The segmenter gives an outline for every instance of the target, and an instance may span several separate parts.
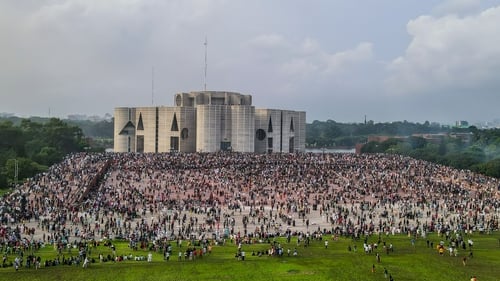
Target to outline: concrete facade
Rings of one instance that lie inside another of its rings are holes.
[[[228,151],[265,153],[282,152],[305,152],[305,112],[301,111],[270,109],[256,109],[252,104],[252,96],[232,92],[210,91],[179,93],[174,96],[175,107],[141,107],[129,108],[123,107],[115,108],[114,115],[114,152],[209,152]]]

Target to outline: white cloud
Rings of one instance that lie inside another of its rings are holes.
[[[320,71],[320,65],[315,61],[311,59],[303,57],[296,57],[289,60],[281,64],[280,67],[281,72],[289,76],[303,76],[301,77],[312,75]]]
[[[276,70],[276,75],[280,76],[284,79],[309,78],[314,76],[318,76],[329,79],[337,75],[350,72],[358,66],[372,60],[373,56],[373,51],[372,44],[367,42],[362,42],[353,48],[336,52],[330,52],[316,40],[312,38],[306,38],[299,42],[295,42],[278,34],[263,34],[255,37],[248,42],[249,51],[254,59],[259,58],[259,63],[266,64],[268,68]],[[241,63],[241,61],[235,61],[235,63]],[[300,79],[295,82],[299,83]]]
[[[311,38],[307,38],[302,42],[301,47],[302,51],[306,54],[313,54],[319,51],[321,51],[321,46],[319,42],[318,41]]]
[[[500,13],[500,6],[486,10],[478,14],[462,17],[454,15],[441,17],[423,16],[409,22],[407,26],[407,30],[412,39],[404,55],[393,60],[388,67],[390,75],[386,81],[386,85],[391,93],[404,94],[424,93],[441,94],[472,90],[476,93],[487,92],[482,89],[489,88],[494,84],[500,86],[497,75],[500,70]]]
[[[254,38],[249,41],[249,44],[257,48],[267,49],[282,48],[288,48],[287,44],[285,40],[282,35],[276,34],[263,34]]]
[[[326,55],[327,66],[325,71],[328,73],[336,73],[342,71],[351,66],[371,60],[373,56],[372,44],[367,42],[362,42],[352,49],[339,52],[334,54]]]

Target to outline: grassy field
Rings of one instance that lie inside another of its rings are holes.
[[[447,252],[441,256],[433,249],[427,246],[426,239],[418,239],[413,247],[408,236],[382,236],[383,241],[394,244],[394,252],[387,253],[380,247],[371,254],[365,254],[363,250],[363,241],[354,242],[350,239],[329,240],[328,249],[324,245],[324,241],[312,241],[309,247],[298,246],[294,238],[289,245],[282,239],[275,240],[285,248],[285,254],[281,257],[271,256],[252,256],[252,252],[264,251],[269,248],[269,244],[265,243],[249,245],[243,245],[242,249],[246,252],[246,258],[243,262],[235,258],[237,247],[229,242],[222,246],[214,246],[211,254],[192,261],[185,260],[179,261],[177,255],[179,248],[173,244],[173,254],[169,261],[164,261],[161,253],[154,253],[153,262],[139,261],[107,262],[99,263],[98,258],[99,253],[106,255],[111,254],[111,248],[102,246],[92,249],[91,256],[98,261],[85,269],[80,266],[61,265],[52,267],[43,267],[39,270],[23,268],[16,272],[12,267],[0,269],[0,280],[122,280],[254,280],[381,280],[389,280],[384,277],[384,267],[395,280],[432,280],[449,281],[469,280],[473,274],[481,281],[500,281],[500,232],[490,235],[476,235],[470,236],[474,241],[474,257],[467,260],[466,267],[462,263],[462,258],[470,252],[460,249],[458,256],[450,256]],[[147,256],[148,251],[132,251],[126,242],[115,242],[117,255]],[[42,262],[46,259],[54,259],[58,253],[51,247],[40,249],[36,254],[42,257]],[[288,256],[286,252],[287,248],[297,248],[298,256]],[[438,245],[440,238],[432,234],[428,239]],[[64,251],[65,258],[78,253],[76,249],[70,253]],[[378,238],[371,236],[367,242],[375,243]],[[348,251],[348,247],[357,245],[357,251]],[[377,251],[382,258],[379,264],[376,259]],[[14,256],[9,256],[9,260],[13,260]],[[375,272],[371,271],[375,264]]]

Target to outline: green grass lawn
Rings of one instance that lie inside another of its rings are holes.
[[[383,277],[385,267],[395,280],[432,280],[449,281],[470,280],[470,275],[476,275],[479,281],[500,281],[500,248],[499,241],[500,233],[496,232],[491,235],[475,235],[471,236],[474,241],[474,257],[467,260],[467,265],[463,267],[462,258],[470,252],[460,249],[457,257],[450,257],[447,251],[442,257],[434,249],[428,248],[425,239],[417,240],[415,246],[411,245],[410,238],[404,235],[383,237],[387,244],[394,243],[394,252],[386,254],[380,246],[377,250],[381,257],[381,263],[376,262],[376,253],[364,254],[362,240],[354,242],[350,239],[330,240],[326,250],[323,241],[313,241],[309,247],[298,246],[295,239],[288,245],[285,240],[277,239],[286,251],[283,257],[252,256],[252,252],[265,251],[270,247],[267,243],[248,245],[242,247],[246,254],[246,261],[240,261],[235,258],[237,247],[229,242],[224,246],[214,246],[211,254],[192,261],[179,261],[177,255],[179,248],[173,243],[173,254],[169,261],[164,261],[161,253],[154,253],[153,262],[139,261],[107,262],[99,263],[98,258],[99,253],[111,254],[109,247],[100,246],[92,249],[91,255],[97,262],[84,269],[77,265],[69,266],[65,265],[43,268],[38,270],[23,268],[16,272],[12,267],[0,269],[0,280],[138,280],[312,280],[389,280]],[[129,254],[146,256],[148,252],[143,250],[132,251],[126,242],[115,242],[117,255]],[[54,259],[58,253],[51,247],[45,247],[35,254],[42,256],[42,264],[45,259]],[[287,256],[286,249],[290,248],[292,253],[297,246],[298,256]],[[429,238],[436,246],[440,238],[432,234]],[[71,253],[63,252],[66,257],[78,254],[75,248]],[[379,237],[372,236],[367,240],[371,243],[376,241]],[[357,251],[348,251],[348,245],[357,247]],[[376,272],[372,273],[372,265],[375,265]],[[9,256],[9,260],[13,260],[14,256]]]

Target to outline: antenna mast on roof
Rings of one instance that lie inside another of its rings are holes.
[[[206,91],[206,87],[207,71],[207,47],[208,43],[207,41],[207,37],[206,35],[204,44],[205,48],[205,60],[204,77],[204,91]]]
[[[154,103],[154,65],[152,68],[152,99],[151,97],[152,104],[151,104],[153,107]]]

